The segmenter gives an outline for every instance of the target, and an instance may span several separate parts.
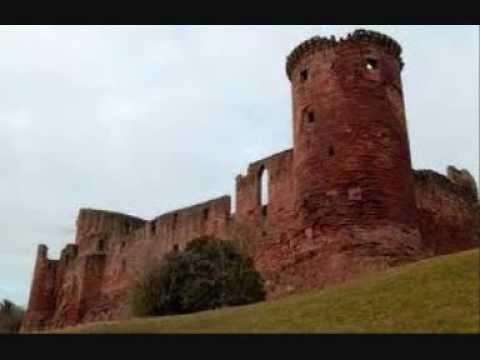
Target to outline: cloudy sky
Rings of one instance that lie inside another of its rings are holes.
[[[433,169],[443,173],[449,164],[468,169],[478,178],[478,28],[471,26],[342,26],[101,26],[0,27],[0,95],[1,99],[0,166],[0,299],[9,298],[22,305],[27,303],[37,243],[48,243],[51,257],[57,257],[62,247],[74,239],[74,223],[79,207],[90,207],[120,211],[149,219],[166,211],[225,194],[233,194],[235,175],[245,172],[249,162],[292,146],[290,87],[284,70],[286,56],[300,42],[316,34],[342,36],[358,27],[379,30],[396,38],[404,48],[405,68],[403,74],[408,122],[414,167]]]

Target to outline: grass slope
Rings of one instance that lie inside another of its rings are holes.
[[[186,315],[139,319],[121,322],[93,323],[65,330],[63,332],[98,333],[333,333],[384,332],[407,333],[445,333],[458,332],[467,333],[480,332],[480,312],[479,249],[426,260],[393,269],[380,274],[369,274],[361,279],[323,290],[318,290],[291,296],[275,301]]]

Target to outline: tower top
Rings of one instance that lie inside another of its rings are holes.
[[[288,78],[291,80],[291,75],[296,65],[304,55],[329,48],[333,48],[347,43],[358,42],[366,42],[373,43],[384,48],[386,52],[391,54],[398,58],[401,68],[403,68],[403,62],[401,58],[402,49],[398,42],[390,37],[379,32],[369,30],[359,29],[353,32],[348,34],[346,38],[342,38],[336,39],[335,36],[328,37],[315,36],[301,43],[296,47],[294,49],[287,58],[286,70]]]

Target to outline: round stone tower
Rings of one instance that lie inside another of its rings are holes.
[[[287,59],[287,74],[291,82],[293,102],[294,170],[295,205],[297,217],[297,243],[322,244],[319,239],[341,237],[342,232],[348,232],[349,239],[343,238],[343,248],[353,241],[372,255],[379,254],[395,259],[418,252],[421,241],[417,225],[414,186],[400,73],[403,67],[400,45],[388,36],[372,31],[358,30],[342,39],[315,37],[302,43],[294,49]]]

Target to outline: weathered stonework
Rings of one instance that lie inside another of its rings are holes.
[[[158,264],[167,252],[182,248],[194,238],[207,235],[238,242],[250,253],[266,282],[269,297],[273,298],[304,289],[321,287],[352,278],[366,271],[378,270],[427,257],[473,248],[479,245],[479,206],[475,181],[467,171],[448,167],[448,177],[429,170],[412,170],[400,73],[403,67],[400,46],[392,39],[379,33],[360,30],[339,40],[315,37],[299,45],[287,59],[287,73],[292,85],[294,147],[250,164],[246,174],[236,177],[236,213],[232,214],[230,197],[226,196],[162,215],[150,221],[108,211],[82,209],[78,216],[75,243],[66,246],[59,260],[48,260],[46,245],[39,245],[27,314],[23,326],[23,331],[57,328],[92,321],[129,318],[128,295],[138,274],[153,264]],[[268,174],[268,205],[262,205],[261,181]]]

